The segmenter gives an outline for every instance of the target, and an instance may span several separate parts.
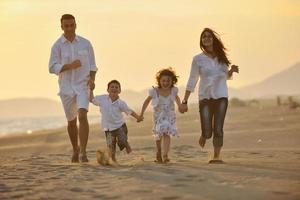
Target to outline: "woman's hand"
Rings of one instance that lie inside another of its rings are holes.
[[[236,65],[231,65],[231,67],[230,71],[233,73],[234,72],[239,73],[239,67]]]

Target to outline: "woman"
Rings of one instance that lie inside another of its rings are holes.
[[[211,29],[205,28],[202,32],[200,38],[200,47],[203,52],[195,56],[194,57],[192,63],[189,79],[186,87],[186,91],[182,103],[184,112],[188,111],[187,103],[191,92],[193,92],[200,76],[199,93],[199,108],[202,133],[199,140],[199,145],[203,148],[207,139],[213,137],[214,154],[213,159],[208,162],[213,163],[220,163],[224,162],[220,158],[220,154],[223,143],[223,126],[228,104],[228,96],[227,79],[231,78],[233,73],[234,72],[239,73],[239,68],[235,65],[231,65],[230,70],[228,69],[231,63],[228,59],[225,51],[226,49],[223,44],[217,33]]]

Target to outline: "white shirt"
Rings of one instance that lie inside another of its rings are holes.
[[[218,62],[217,58],[211,58],[207,56],[203,53],[196,55],[193,59],[189,79],[186,88],[187,91],[193,92],[198,81],[200,76],[200,81],[198,93],[199,100],[206,99],[211,99],[209,98],[217,99],[223,97],[228,97],[228,89],[227,85],[228,73],[228,67],[224,64]]]
[[[59,95],[70,95],[72,96],[78,94],[83,90],[87,90],[88,88],[87,83],[89,79],[90,75],[90,71],[97,71],[95,60],[94,52],[91,44],[88,40],[82,37],[76,35],[76,36],[73,42],[68,41],[63,34],[54,44],[51,50],[51,54],[49,62],[49,72],[55,74],[59,76],[59,89],[60,87]],[[63,65],[71,63],[78,58],[81,62],[81,66],[79,68],[68,70],[61,72]]]
[[[99,95],[94,97],[92,101],[93,105],[100,106],[100,110],[102,117],[101,123],[104,131],[111,131],[120,128],[125,122],[122,112],[124,112],[127,114],[132,114],[133,111],[127,106],[126,102],[120,99],[120,98],[113,102],[109,96],[109,95],[105,94],[103,95]]]

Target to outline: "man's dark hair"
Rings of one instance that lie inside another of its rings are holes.
[[[109,89],[110,85],[114,83],[118,85],[121,91],[121,85],[119,81],[115,80],[111,80],[107,85],[107,89]]]
[[[61,20],[61,24],[63,20],[74,19],[75,21],[75,17],[73,15],[69,14],[64,14],[63,16],[62,14]]]

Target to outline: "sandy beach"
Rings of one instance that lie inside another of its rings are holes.
[[[120,166],[116,167],[100,166],[96,161],[96,149],[105,147],[105,138],[99,124],[91,125],[88,147],[89,163],[85,164],[70,164],[70,159],[72,151],[68,136],[65,128],[35,132],[29,135],[25,134],[0,138],[0,199],[142,199],[160,199],[164,200],[187,199],[207,200],[214,199],[265,199],[300,199],[300,109],[292,110],[285,106],[277,107],[273,106],[265,107],[229,107],[228,113],[225,124],[225,139],[222,157],[226,164],[208,164],[212,149],[211,140],[207,141],[207,145],[202,149],[197,145],[200,132],[200,126],[197,106],[193,106],[188,113],[178,116],[177,123],[181,136],[172,140],[170,156],[171,164],[158,164],[154,162],[155,156],[154,140],[151,135],[151,113],[147,113],[145,120],[139,124],[132,119],[128,119],[129,139],[134,152],[128,156],[125,152],[118,152],[117,156]]]

